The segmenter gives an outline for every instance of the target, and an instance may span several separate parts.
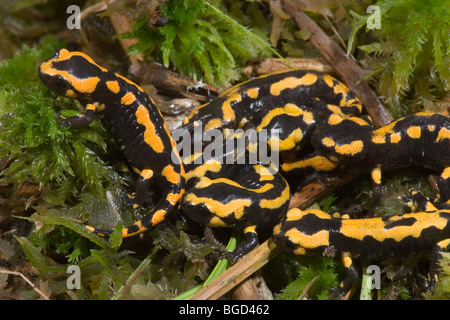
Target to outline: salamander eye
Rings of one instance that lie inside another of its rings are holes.
[[[60,77],[59,75],[55,77],[53,81],[54,81],[55,86],[60,89],[64,89],[67,88],[68,84],[66,80],[61,76]]]

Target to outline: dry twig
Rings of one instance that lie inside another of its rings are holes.
[[[35,291],[44,299],[46,300],[50,300],[50,298],[45,295],[37,286],[22,273],[17,271],[13,271],[2,269],[0,269],[0,273],[3,274],[9,274],[19,276],[27,282],[33,289]]]

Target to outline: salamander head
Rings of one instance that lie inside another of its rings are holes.
[[[101,80],[102,73],[108,71],[96,64],[90,57],[83,53],[79,52],[71,52],[66,49],[60,49],[55,51],[54,55],[49,59],[44,61],[39,65],[38,74],[41,82],[51,90],[59,94],[70,98],[85,99],[89,97],[95,90],[98,84]]]

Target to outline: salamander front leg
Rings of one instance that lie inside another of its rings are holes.
[[[440,197],[439,201],[446,204],[450,205],[450,167],[448,167],[444,169],[439,178],[438,185],[440,193]]]
[[[234,251],[224,253],[221,257],[222,258],[231,258],[231,262],[234,264],[238,259],[248,253],[256,247],[258,246],[259,242],[258,236],[256,232],[256,226],[249,226],[244,229],[244,233],[245,239]]]
[[[145,169],[140,172],[140,173],[138,178],[136,182],[136,192],[134,196],[134,205],[132,205],[136,208],[142,205],[148,204],[149,200],[149,194],[150,186],[153,175],[153,171],[150,169]]]
[[[58,115],[58,117],[60,121],[63,126],[80,127],[86,126],[92,123],[95,115],[96,105],[94,104],[87,104],[85,108],[85,112],[84,115],[80,115],[66,118],[60,115]]]

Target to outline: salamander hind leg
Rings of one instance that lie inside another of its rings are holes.
[[[339,286],[334,288],[331,290],[330,297],[334,297],[343,298],[345,294],[349,291],[358,279],[359,275],[353,263],[353,260],[348,252],[343,252],[341,258],[343,263],[346,270],[346,276]]]
[[[434,290],[435,284],[437,283],[440,270],[439,262],[442,258],[442,254],[441,253],[449,248],[450,248],[450,237],[449,239],[445,239],[439,242],[433,247],[431,255],[430,266],[429,274],[430,276],[430,291],[433,292]]]
[[[440,194],[440,202],[443,203],[448,204],[449,208],[450,206],[450,167],[448,167],[444,169],[439,178],[438,183]]]
[[[382,171],[380,166],[378,166],[372,170],[371,174],[373,185],[373,190],[369,209],[367,214],[369,218],[370,217],[373,216],[374,211],[379,204],[381,200],[382,194]]]

